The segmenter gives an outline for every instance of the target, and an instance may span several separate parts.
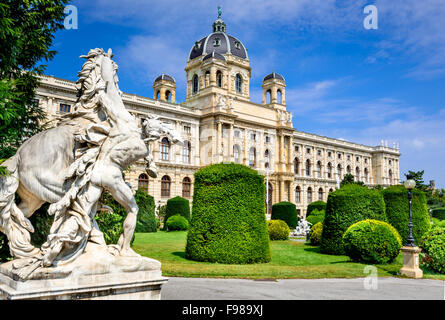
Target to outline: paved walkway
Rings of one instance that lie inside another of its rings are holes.
[[[280,299],[330,299],[364,299],[368,300],[379,299],[400,299],[405,300],[422,299],[445,300],[445,281],[420,279],[421,280],[396,278],[377,278],[377,289],[364,289],[370,284],[369,279],[362,278],[350,279],[290,279],[273,281],[234,279],[187,278],[170,277],[168,282],[162,287],[161,298],[167,300],[232,300],[255,299],[259,300]]]

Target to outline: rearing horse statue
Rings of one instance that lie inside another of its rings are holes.
[[[127,213],[123,226],[123,232],[116,246],[110,252],[123,256],[139,256],[129,246],[135,229],[138,210],[131,188],[125,183],[122,172],[131,164],[143,158],[150,164],[147,170],[152,177],[156,175],[156,170],[146,142],[156,140],[162,135],[170,136],[173,142],[182,142],[180,135],[171,127],[158,120],[144,120],[140,129],[136,120],[126,109],[122,100],[122,93],[118,88],[117,64],[113,62],[111,49],[106,53],[101,49],[93,49],[85,56],[80,56],[87,59],[79,74],[79,79],[76,84],[78,91],[78,99],[74,107],[74,112],[63,117],[56,127],[39,133],[23,143],[14,156],[3,163],[12,175],[0,178],[0,230],[8,236],[11,255],[19,259],[15,265],[16,273],[25,280],[39,267],[47,267],[66,264],[76,259],[84,250],[89,241],[106,247],[103,236],[94,219],[102,193],[106,190],[122,205]],[[54,221],[47,240],[39,250],[30,243],[30,233],[35,231],[28,218],[45,202],[51,203],[48,213],[54,215]],[[16,192],[22,201],[16,205],[14,198]]]

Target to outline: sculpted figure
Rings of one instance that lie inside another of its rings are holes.
[[[0,231],[7,235],[11,254],[16,258],[13,273],[24,279],[30,278],[35,270],[41,267],[57,267],[71,262],[83,253],[88,243],[93,243],[106,248],[114,255],[139,257],[130,247],[130,242],[134,232],[138,210],[131,188],[125,183],[122,172],[131,164],[140,159],[146,159],[148,163],[147,171],[152,177],[156,175],[156,168],[149,153],[147,143],[157,139],[162,135],[167,135],[175,142],[182,142],[179,134],[169,126],[153,118],[144,121],[140,129],[136,120],[126,109],[122,101],[122,93],[118,88],[117,64],[113,62],[111,49],[106,53],[101,49],[91,49],[87,56],[80,56],[86,59],[77,81],[78,97],[73,112],[62,117],[56,127],[37,134],[24,142],[15,155],[4,163],[11,175],[0,179]],[[107,246],[94,218],[96,211],[101,207],[99,200],[104,191],[108,191],[125,209],[127,213],[123,226],[123,232],[117,246]],[[35,230],[28,219],[45,201],[51,203],[48,213],[54,216],[54,222],[47,240],[39,250],[30,243],[30,234]],[[16,192],[22,201],[17,204],[14,199]]]

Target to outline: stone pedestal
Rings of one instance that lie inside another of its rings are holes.
[[[419,254],[422,250],[418,247],[405,246],[401,249],[403,253],[403,266],[400,270],[401,275],[404,275],[408,277],[418,279],[423,277],[423,271],[419,267]]]
[[[38,268],[29,279],[22,279],[17,271],[17,265],[27,262],[23,259],[14,260],[0,265],[0,300],[16,300],[20,299],[33,300],[39,299],[48,300],[106,299],[111,300],[159,300],[162,285],[169,279],[161,276],[161,263],[156,260],[144,257],[124,257],[111,255],[106,248],[90,243],[83,254],[72,263],[48,268]]]

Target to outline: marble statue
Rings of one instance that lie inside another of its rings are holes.
[[[312,224],[305,220],[306,219],[302,219],[300,220],[299,220],[298,224],[294,232],[294,235],[297,236],[305,236],[309,233]]]
[[[141,257],[129,247],[135,229],[138,209],[131,187],[124,180],[122,171],[140,159],[146,159],[148,175],[157,177],[156,168],[148,148],[149,142],[166,135],[175,143],[182,143],[180,135],[169,125],[163,123],[156,117],[143,119],[141,128],[135,118],[125,108],[118,85],[117,65],[112,59],[113,55],[110,48],[107,53],[102,49],[95,48],[86,55],[80,57],[86,59],[77,80],[78,99],[74,106],[74,111],[61,117],[56,127],[42,132],[25,141],[14,156],[3,163],[11,174],[0,178],[0,231],[6,234],[9,241],[9,247],[14,260],[2,265],[1,272],[20,279],[32,279],[51,278],[51,274],[67,274],[73,270],[69,265],[96,264],[87,271],[94,273],[94,268],[129,270],[136,270],[154,262]],[[123,206],[127,214],[118,244],[107,246],[94,218],[101,205],[99,201],[104,190],[110,192],[114,199]],[[45,202],[51,203],[48,213],[55,218],[46,241],[39,250],[31,244],[30,235],[35,229],[28,219]],[[21,202],[15,203],[15,194],[19,195]]]

